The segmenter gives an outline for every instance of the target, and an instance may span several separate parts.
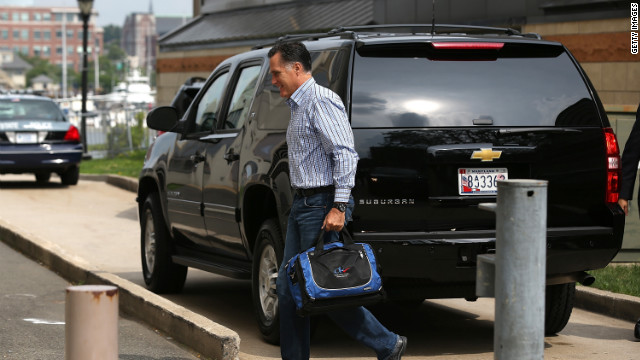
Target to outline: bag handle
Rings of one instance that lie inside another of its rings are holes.
[[[324,252],[324,236],[326,232],[322,229],[321,229],[317,239],[316,240],[315,250],[320,254]],[[343,227],[339,234],[343,235],[342,236],[342,241],[346,247],[350,246],[355,244],[353,239],[350,234],[346,229],[346,227]]]

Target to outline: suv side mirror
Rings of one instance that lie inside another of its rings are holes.
[[[169,106],[161,106],[153,109],[147,114],[146,120],[148,127],[156,130],[168,132],[181,132],[181,127],[179,123],[179,119],[177,110],[173,107]]]

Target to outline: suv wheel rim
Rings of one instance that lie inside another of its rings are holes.
[[[145,228],[144,245],[145,262],[147,269],[147,271],[151,274],[154,268],[156,251],[156,237],[153,220],[153,217],[150,211],[147,211]]]
[[[266,320],[271,321],[275,318],[278,302],[276,290],[276,282],[278,274],[278,267],[275,252],[272,246],[268,245],[263,250],[260,258],[259,277],[259,294],[262,311]]]

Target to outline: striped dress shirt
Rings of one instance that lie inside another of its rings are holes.
[[[291,183],[292,187],[304,189],[334,185],[335,189],[334,202],[348,202],[351,191],[355,183],[355,178],[358,156],[354,148],[353,133],[343,104],[339,96],[332,91],[317,84],[311,77],[292,94],[287,103],[291,109],[291,118],[287,131],[288,154]]]

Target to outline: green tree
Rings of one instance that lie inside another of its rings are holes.
[[[105,44],[120,44],[122,29],[120,26],[112,25],[108,25],[104,27],[104,35],[103,40]]]
[[[47,59],[35,56],[31,57],[20,53],[20,57],[31,65],[32,67],[26,74],[27,86],[32,86],[32,79],[40,75],[46,75],[54,81],[59,83],[61,78],[61,67],[50,63]]]

